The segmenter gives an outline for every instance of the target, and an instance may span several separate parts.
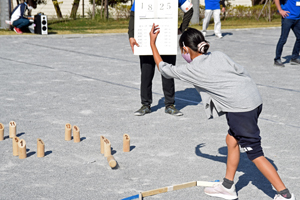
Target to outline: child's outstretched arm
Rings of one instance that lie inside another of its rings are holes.
[[[158,51],[155,42],[156,44],[156,41],[157,37],[160,32],[158,25],[153,24],[152,28],[149,34],[150,34],[150,44],[153,54],[154,59],[158,69],[159,71],[159,64],[162,60],[163,61]]]

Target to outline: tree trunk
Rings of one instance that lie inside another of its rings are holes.
[[[81,0],[74,0],[72,8],[70,17],[74,19],[76,19],[76,16],[80,1]]]
[[[105,0],[105,16],[107,20],[109,16],[108,5],[108,0]]]
[[[57,1],[58,0],[52,0],[56,13],[58,18],[63,18],[62,15],[59,5]]]
[[[95,0],[93,0],[93,12],[92,17],[94,20],[95,16]]]
[[[82,18],[84,18],[84,0],[82,2]]]
[[[269,12],[268,14],[269,22],[271,22],[271,0],[268,0],[269,2],[268,6],[269,10],[268,8]]]
[[[102,0],[101,3],[101,20],[103,17],[103,10],[104,0]]]

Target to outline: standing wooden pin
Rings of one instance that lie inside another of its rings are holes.
[[[128,134],[124,134],[123,137],[123,152],[130,152],[130,138]]]
[[[0,141],[4,140],[4,126],[1,122],[0,125]]]
[[[111,144],[109,140],[105,138],[104,141],[104,156],[107,157],[111,155]]]
[[[9,137],[11,138],[16,137],[16,122],[12,121],[9,123]]]
[[[104,143],[105,137],[104,136],[100,136],[100,146],[101,154],[104,154]]]
[[[18,146],[19,138],[17,137],[13,137],[12,141],[13,145],[13,156],[18,156],[19,154],[19,150]]]
[[[65,139],[66,141],[70,141],[71,139],[72,133],[72,129],[71,124],[67,123],[65,126]]]
[[[22,140],[19,140],[18,144],[19,154],[19,158],[21,159],[25,159],[27,157],[26,150],[26,143],[24,139],[20,139]]]
[[[115,168],[117,164],[116,160],[115,159],[112,155],[111,155],[107,157],[107,162],[108,160],[109,165],[111,168]]]
[[[73,139],[75,143],[79,143],[80,141],[80,132],[79,128],[75,125],[73,127]]]
[[[44,157],[45,153],[45,147],[44,143],[41,139],[37,139],[37,157]]]

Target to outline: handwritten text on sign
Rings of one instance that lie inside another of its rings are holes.
[[[160,27],[160,33],[158,36],[156,43],[158,50],[161,55],[177,55],[177,45],[178,23],[178,1],[170,0],[135,0],[135,25],[134,29],[136,42],[141,46],[137,47],[135,45],[134,54],[137,55],[152,55],[150,44],[150,40],[149,33],[154,23]]]

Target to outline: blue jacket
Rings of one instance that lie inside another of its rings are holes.
[[[225,3],[224,0],[205,0],[205,9],[208,10],[215,10],[220,9],[220,4],[224,7],[225,7]]]
[[[26,3],[22,3],[18,5],[13,11],[11,16],[11,20],[12,22],[17,20],[21,18],[24,18],[25,11],[27,7],[27,4]]]
[[[180,7],[187,1],[189,0],[178,0],[178,7]],[[132,6],[131,11],[135,11],[135,0]]]
[[[285,4],[283,5],[282,3],[281,7],[283,10],[288,11],[290,12],[288,17],[285,18],[289,19],[293,19],[296,20],[300,19],[300,6],[296,6],[296,4],[297,0],[287,0]]]

